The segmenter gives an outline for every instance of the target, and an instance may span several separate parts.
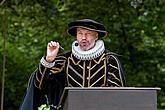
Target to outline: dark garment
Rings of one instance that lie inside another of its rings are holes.
[[[20,110],[37,110],[37,107],[43,104],[47,103],[54,106],[54,110],[57,106],[59,102],[61,95],[63,91],[64,87],[118,87],[125,86],[125,80],[124,75],[121,64],[116,55],[110,52],[106,52],[99,57],[95,59],[89,60],[80,60],[74,57],[71,52],[70,52],[63,55],[56,57],[55,64],[52,68],[47,68],[40,64],[39,65],[38,70],[33,73],[23,102],[21,106]]]
[[[29,86],[28,84],[27,90],[25,94],[24,99],[21,106],[20,105],[20,110],[33,110],[34,104],[33,103],[34,99],[33,95],[34,97],[34,90],[35,88],[33,84],[34,84],[34,79],[35,71],[34,74],[33,72],[29,81]]]

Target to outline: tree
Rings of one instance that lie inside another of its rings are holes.
[[[158,94],[158,109],[163,110],[165,107],[164,99],[165,101],[165,93],[163,92],[165,89],[164,82],[165,84],[165,62],[165,57],[164,53],[165,49],[165,30],[164,32],[165,24],[164,20],[165,18],[164,14],[165,10],[165,2],[162,0],[123,0],[125,1],[117,0],[100,0],[102,1],[94,0],[87,1],[83,0],[52,0],[48,1],[42,0],[33,1],[23,0],[11,0],[7,2],[7,7],[0,7],[0,10],[6,9],[8,12],[8,29],[7,52],[5,92],[5,110],[18,109],[22,99],[24,93],[26,89],[27,83],[31,73],[36,69],[40,59],[44,54],[46,47],[48,41],[53,40],[58,40],[67,52],[72,46],[68,46],[75,38],[68,36],[65,32],[67,27],[67,23],[76,19],[91,18],[104,24],[109,33],[107,37],[103,39],[107,48],[112,51],[122,55],[121,59],[123,63],[126,74],[127,84],[128,86],[145,87],[161,87],[162,89]],[[3,54],[1,53],[3,52],[2,41],[0,41],[0,57],[2,58]],[[4,25],[4,22],[0,22],[0,25]],[[2,11],[0,11],[0,15],[3,15]],[[0,37],[2,38],[2,33],[0,33]],[[2,64],[2,60],[1,58],[0,63]],[[0,71],[2,74],[2,69]],[[1,17],[0,21],[2,21]]]

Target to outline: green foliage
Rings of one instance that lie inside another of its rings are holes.
[[[39,108],[38,106],[38,110],[50,110],[50,106],[45,104],[43,106],[42,104]]]
[[[0,22],[1,28],[0,39],[0,64],[3,64],[3,36],[4,28],[3,16],[5,16],[4,12],[7,11],[7,44],[6,42],[7,52],[5,91],[5,110],[18,109],[27,86],[27,82],[32,72],[36,69],[40,59],[45,53],[46,46],[48,41],[53,40],[58,40],[67,52],[71,47],[71,42],[75,39],[67,35],[66,31],[67,27],[67,23],[76,19],[87,18],[91,18],[105,24],[108,34],[104,39],[107,49],[122,55],[121,59],[126,73],[127,84],[128,86],[145,87],[161,87],[162,91],[158,92],[158,110],[162,110],[165,109],[165,72],[165,30],[164,32],[165,26],[165,2],[162,0],[103,0],[100,1],[96,0],[85,1],[87,0],[52,0],[48,1],[42,0],[33,1],[23,0],[11,0],[0,6]],[[0,71],[2,74],[2,68]]]

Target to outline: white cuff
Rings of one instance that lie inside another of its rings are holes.
[[[47,62],[43,56],[40,61],[40,63],[44,66],[48,68],[52,68],[55,64],[55,62]]]

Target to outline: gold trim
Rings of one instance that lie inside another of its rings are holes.
[[[124,86],[123,81],[121,74],[121,72],[119,68],[120,68],[120,65],[118,61],[114,56],[110,55],[111,56],[116,60],[118,66],[119,76],[121,80],[120,81],[122,86]]]
[[[66,61],[67,60],[60,60],[64,62],[63,63],[59,63],[57,61],[57,65],[58,64],[62,67],[61,68],[53,67],[50,71],[55,74],[60,72],[64,69]]]
[[[77,64],[76,62],[75,62],[72,56],[72,53],[70,58],[69,56],[68,58],[68,62],[66,67],[66,71],[67,81],[68,86],[70,83],[68,77],[69,79],[69,67],[72,71],[73,69],[70,68],[70,64],[72,61],[74,65],[78,65],[83,71],[83,67],[78,63],[80,63],[80,59]],[[84,76],[81,76],[80,74],[78,75],[82,77],[79,77],[83,79],[83,85],[84,83]],[[78,72],[77,71],[77,73],[78,73]]]
[[[76,83],[81,87],[83,87],[80,83],[76,81],[73,77],[68,74],[69,77]]]
[[[95,66],[99,65],[97,64],[93,65],[90,69],[93,70],[91,69],[95,68]]]
[[[105,87],[105,86],[104,82],[100,87]]]
[[[92,78],[97,74],[99,74],[97,73],[101,70],[106,66],[104,65],[98,69],[91,77]]]
[[[39,88],[41,88],[41,83],[42,85],[43,78],[47,69],[48,68],[44,68],[44,70],[39,84]]]
[[[88,84],[88,88],[90,85],[90,78],[91,80],[90,76],[91,70],[90,71],[91,66],[91,62],[90,60],[89,64],[88,68],[89,66],[88,73],[88,78],[87,76],[88,80],[87,78]]]
[[[107,65],[110,66],[116,69],[117,69],[119,68],[111,64]]]
[[[98,64],[102,61],[100,60],[103,60],[106,58],[104,56],[105,54],[104,52],[103,54],[98,61],[95,59],[92,60],[97,64]],[[104,57],[104,58],[103,59],[103,57]]]
[[[120,85],[113,81],[109,79],[108,80],[109,82],[114,84],[118,86],[119,88],[120,86]]]
[[[40,81],[38,77],[38,74],[35,75],[37,76],[35,76],[37,81],[40,83]]]
[[[60,72],[58,71],[49,70],[54,74],[56,74]]]
[[[41,64],[39,64],[39,71],[42,76],[41,68]],[[44,66],[44,68],[45,68],[45,67]]]
[[[54,68],[51,69],[55,71],[60,71],[62,69],[58,68],[54,67]]]
[[[77,65],[82,61],[80,60],[76,63],[73,58],[73,55],[71,53],[71,57],[69,57],[75,65]]]
[[[34,82],[34,86],[41,90],[41,88],[36,85],[36,82]]]
[[[69,75],[68,70],[69,67],[68,67],[70,63],[69,59],[68,57],[68,62],[66,68],[66,73],[67,79],[66,77],[67,81],[68,87],[70,83],[69,82],[68,76],[69,78],[68,73]]]
[[[69,67],[69,68],[74,71],[74,73],[78,75],[81,79],[83,79],[83,75],[82,77],[70,64]]]
[[[116,80],[120,81],[120,79],[116,77],[117,76],[113,74],[115,73],[108,72],[108,74],[113,76]]]
[[[69,83],[68,86],[70,87],[74,87]]]
[[[36,74],[37,69],[36,68],[35,73],[31,74],[29,80],[28,79],[27,90],[30,86],[30,83],[32,79],[33,74]],[[35,75],[34,76],[35,78]]]
[[[62,71],[64,67],[64,65],[60,68],[55,68],[58,70],[50,70],[51,72],[55,74],[56,73],[58,73]]]
[[[68,59],[64,56],[57,56],[56,59],[59,58],[64,58],[65,60]]]
[[[91,85],[89,86],[91,87],[99,81],[104,77],[105,77],[105,74],[102,75],[102,76]]]
[[[43,73],[41,70],[41,64],[39,64],[39,73],[41,74],[41,78],[39,80],[38,75],[37,73],[35,77],[36,77],[36,81],[38,81],[39,85],[38,83],[38,87],[36,84],[36,88],[37,86],[40,90],[41,88],[41,86],[44,75],[47,69],[46,67],[43,67],[44,69]]]
[[[64,65],[63,64],[65,60],[64,59],[62,63],[58,62],[56,62],[60,65]]]
[[[99,60],[97,63],[97,61],[93,59],[93,60],[96,64],[92,66],[91,71],[94,67],[95,68],[96,65],[100,64],[101,61],[106,59],[105,58],[103,55]],[[103,59],[103,57],[104,57],[104,58]]]
[[[106,60],[105,58],[104,63],[105,66],[104,71],[105,76],[104,79],[104,87],[106,85],[107,73],[107,65]]]
[[[83,65],[83,69],[84,67],[83,72],[83,87],[85,87],[85,79],[86,81],[85,76],[85,66],[86,64],[84,60]]]

